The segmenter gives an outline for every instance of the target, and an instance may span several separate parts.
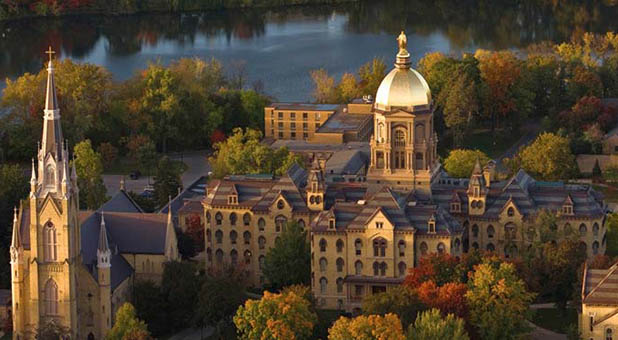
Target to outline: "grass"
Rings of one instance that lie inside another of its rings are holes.
[[[106,167],[104,173],[114,175],[127,175],[134,171],[139,170],[141,171],[139,164],[135,161],[128,157],[123,157],[118,159],[112,164]],[[172,160],[173,163],[180,168],[180,172],[182,173],[187,170],[187,165],[179,160]],[[151,171],[151,175],[153,175],[155,171],[154,167]],[[142,173],[142,177],[148,175],[147,173]],[[161,153],[160,157],[164,156]]]
[[[531,321],[538,326],[555,332],[565,334],[571,324],[577,324],[578,320],[577,311],[573,308],[567,308],[564,315],[556,308],[541,308],[533,311],[533,315]]]

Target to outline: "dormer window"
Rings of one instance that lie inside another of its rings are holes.
[[[383,222],[377,222],[375,223],[376,229],[382,229],[383,227]]]
[[[330,219],[329,220],[329,229],[334,230],[335,228],[335,220],[336,219],[332,218]]]
[[[564,205],[562,209],[563,214],[568,215],[572,215],[573,213],[573,206],[571,205]]]
[[[461,212],[461,204],[458,202],[455,202],[451,203],[451,212]]]
[[[283,209],[285,205],[283,201],[284,200],[279,200],[277,203],[277,207],[279,210]]]
[[[235,195],[229,195],[228,198],[228,204],[238,204],[238,197]]]
[[[509,207],[507,210],[507,215],[510,217],[514,216],[514,209],[513,207]]]
[[[428,232],[431,233],[435,233],[436,231],[435,219],[432,217],[428,222]]]

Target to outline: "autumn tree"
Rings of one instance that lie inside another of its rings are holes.
[[[456,317],[452,314],[448,314],[444,318],[438,309],[433,308],[433,309],[420,313],[415,322],[414,325],[409,328],[407,335],[407,340],[441,340],[445,339],[458,340],[470,340],[464,326],[464,321],[461,319]]]
[[[568,179],[573,177],[577,170],[574,156],[571,152],[568,139],[552,133],[541,133],[532,144],[522,149],[517,156],[518,157],[522,168],[537,178],[544,180],[553,180]]]
[[[249,300],[243,305],[239,307],[233,319],[235,325],[238,331],[238,336],[240,340],[260,340],[264,339],[281,340],[307,340],[311,338],[313,330],[317,322],[317,315],[313,311],[310,302],[304,298],[291,291],[285,293],[275,294],[265,291],[263,297],[259,300]]]
[[[75,166],[78,179],[78,185],[81,191],[80,198],[80,205],[83,205],[89,209],[97,209],[107,200],[106,191],[107,191],[102,179],[103,169],[101,155],[93,150],[90,140],[84,140],[76,145],[74,149],[75,159]]]
[[[477,90],[474,82],[470,80],[466,74],[460,71],[456,73],[441,94],[445,98],[441,101],[443,106],[442,109],[446,126],[451,129],[453,136],[455,146],[460,147],[463,143],[465,135],[472,120],[474,114],[478,111],[479,107],[477,100]]]
[[[427,306],[431,308],[435,308],[441,311],[443,315],[452,314],[465,319],[468,317],[468,308],[466,299],[467,285],[463,283],[449,282],[441,286],[437,286],[432,280],[423,282],[417,289],[419,299]]]
[[[383,316],[379,315],[360,316],[353,318],[341,317],[335,322],[329,330],[328,340],[404,340],[405,338],[400,320],[395,314],[387,314]]]
[[[362,310],[365,315],[378,315],[395,314],[400,318],[403,328],[406,329],[415,319],[418,313],[426,309],[425,305],[420,299],[416,291],[406,286],[401,285],[391,287],[384,292],[370,295],[364,298],[362,304]]]
[[[307,233],[299,226],[297,222],[290,222],[285,225],[279,241],[275,243],[274,247],[269,248],[266,254],[262,271],[269,284],[273,289],[280,289],[286,286],[298,284],[310,284],[309,280],[311,271],[311,255],[310,246],[307,240]]]
[[[431,253],[431,254],[421,258],[418,265],[411,269],[403,284],[413,289],[419,286],[426,281],[433,281],[436,285],[441,286],[450,282],[459,282],[460,278],[457,266],[459,261],[454,257],[448,254]]]
[[[334,78],[328,75],[328,72],[324,69],[310,71],[310,75],[314,83],[315,88],[312,95],[316,103],[332,103],[336,102],[337,92]]]
[[[138,319],[137,316],[136,311],[132,304],[126,302],[116,311],[114,326],[110,329],[105,337],[108,340],[142,339],[149,339],[150,337],[147,330],[147,326],[144,321]]]
[[[444,168],[451,177],[462,178],[469,178],[471,175],[476,162],[479,161],[482,166],[491,160],[485,153],[479,150],[461,149],[455,149],[450,151],[449,155],[444,161]]]
[[[470,315],[469,319],[471,324],[474,325],[481,338],[486,339],[518,339],[529,331],[526,319],[530,304],[534,298],[534,294],[528,292],[524,282],[518,277],[513,264],[504,262],[495,263],[485,260],[482,264],[478,265],[473,273],[469,282],[469,289],[466,295]]]
[[[161,207],[168,203],[170,197],[174,197],[179,194],[179,192],[182,188],[181,172],[178,165],[170,160],[166,155],[159,160],[154,179],[154,192],[155,200],[159,207]]]
[[[197,252],[204,251],[205,244],[204,235],[204,225],[201,221],[201,217],[197,214],[193,214],[188,216],[186,226],[187,228],[185,233],[188,235],[193,242]]]

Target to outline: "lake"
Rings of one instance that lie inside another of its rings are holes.
[[[559,42],[586,31],[601,32],[616,30],[618,8],[599,1],[585,1],[581,4],[559,1],[555,7],[552,1],[531,0],[509,1],[486,1],[373,0],[337,6],[292,7],[273,9],[213,11],[177,14],[146,14],[126,16],[71,16],[60,18],[27,19],[0,23],[0,77],[16,78],[25,72],[39,72],[46,57],[44,52],[50,44],[60,57],[102,65],[111,71],[117,81],[127,79],[151,62],[165,63],[184,57],[218,58],[229,71],[245,74],[247,87],[258,86],[279,101],[307,101],[311,99],[312,84],[309,74],[310,70],[324,68],[337,78],[346,72],[353,72],[374,57],[381,57],[390,64],[397,51],[396,37],[402,28],[408,35],[408,48],[415,62],[427,52],[438,51],[456,55],[479,48],[492,49],[517,49],[542,41]]]

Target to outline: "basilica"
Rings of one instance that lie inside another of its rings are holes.
[[[141,279],[160,280],[164,263],[178,259],[176,235],[170,214],[147,214],[122,190],[96,211],[79,211],[79,191],[75,167],[70,165],[70,153],[63,138],[60,115],[54,82],[54,69],[51,57],[47,69],[48,73],[42,138],[37,153],[33,159],[29,196],[15,212],[10,250],[13,330],[13,339],[32,339],[49,326],[74,339],[101,339],[111,327],[117,308],[129,299],[133,282]]]

